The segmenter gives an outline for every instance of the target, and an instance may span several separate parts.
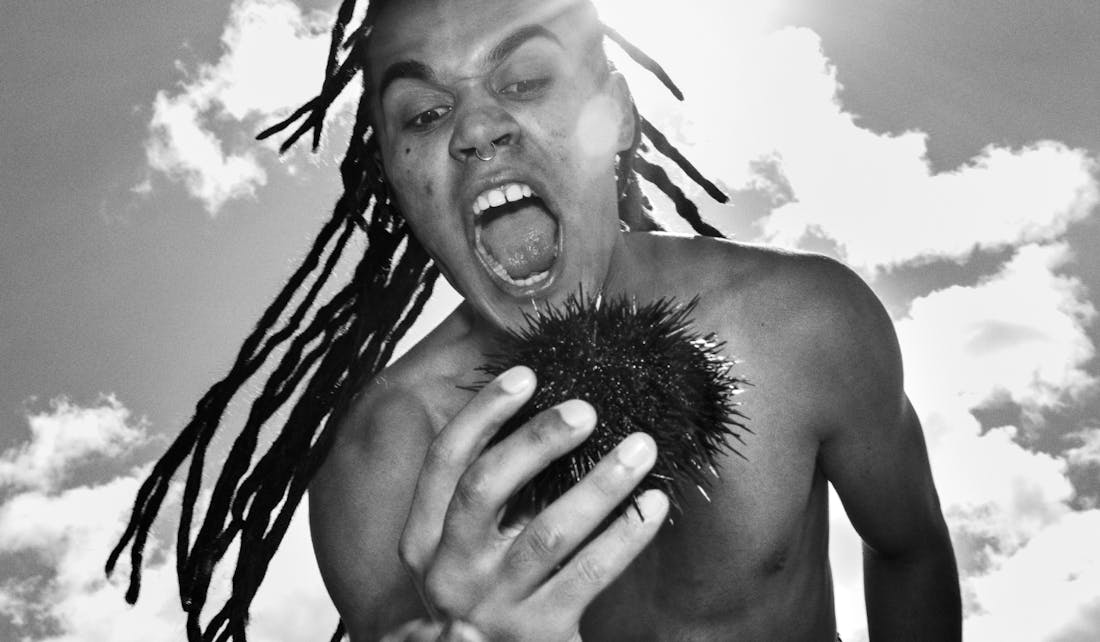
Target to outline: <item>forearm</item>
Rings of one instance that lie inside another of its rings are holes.
[[[903,557],[885,557],[864,546],[864,574],[865,596],[870,640],[924,640],[949,641],[961,639],[961,605],[957,569],[950,544],[945,535],[943,543]]]

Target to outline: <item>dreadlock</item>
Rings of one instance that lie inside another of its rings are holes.
[[[227,375],[202,395],[190,420],[156,464],[137,493],[130,521],[106,562],[108,576],[128,546],[130,554],[130,581],[125,600],[136,603],[141,587],[143,556],[150,530],[178,470],[189,459],[177,533],[177,576],[188,641],[245,642],[250,604],[310,482],[333,443],[337,418],[343,415],[353,395],[388,363],[398,342],[422,310],[440,273],[412,234],[384,178],[376,136],[370,126],[369,89],[364,84],[347,150],[340,166],[343,191],[307,254],[243,343]],[[649,155],[654,150],[669,159],[713,198],[725,203],[725,195],[693,167],[662,133],[635,111],[636,128],[632,146],[616,159],[621,219],[633,229],[659,229],[637,179],[643,177],[671,199],[678,211],[700,235],[721,236],[700,218],[696,206]],[[358,0],[343,0],[337,12],[320,93],[289,116],[258,135],[261,140],[299,123],[280,146],[281,153],[312,130],[312,149],[317,150],[327,110],[366,64],[366,45],[383,0],[369,3],[362,23],[345,38]],[[259,370],[277,360],[251,404],[246,420],[229,449],[192,542],[192,523],[202,484],[207,452],[227,408]],[[234,542],[240,543],[229,595],[205,624],[201,620],[214,570]],[[321,305],[317,301],[354,235],[365,235],[365,251],[349,281]],[[604,35],[665,84],[679,100],[683,96],[661,66],[608,27]],[[263,454],[256,453],[261,431],[287,403],[292,405],[279,432]],[[332,639],[339,640],[345,633],[341,623]]]

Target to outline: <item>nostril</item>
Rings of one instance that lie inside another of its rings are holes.
[[[511,144],[513,139],[512,134],[506,133],[494,139],[483,147],[478,145],[459,148],[459,152],[463,158],[469,159],[475,157],[481,160],[490,160],[495,154],[497,148],[502,146]],[[487,150],[483,154],[483,150]]]

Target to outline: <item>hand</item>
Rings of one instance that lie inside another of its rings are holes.
[[[509,498],[538,472],[585,440],[597,424],[593,407],[580,400],[567,401],[540,414],[494,447],[481,452],[498,428],[528,400],[535,388],[534,372],[523,366],[508,370],[484,388],[445,426],[428,449],[400,544],[401,555],[434,618],[466,621],[491,639],[579,640],[579,620],[592,600],[618,576],[656,534],[668,510],[668,499],[658,491],[647,491],[637,500],[644,519],[630,509],[585,544],[587,538],[638,484],[654,463],[657,449],[650,436],[638,432],[626,438],[579,483],[527,523],[502,530],[500,520]]]
[[[452,621],[449,626],[443,622],[435,622],[423,619],[408,622],[382,637],[381,642],[487,642],[486,638],[475,628],[464,623]]]

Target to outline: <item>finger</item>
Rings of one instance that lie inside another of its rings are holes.
[[[488,638],[478,629],[469,623],[458,620],[451,620],[446,623],[437,639],[438,642],[488,642]]]
[[[447,515],[443,533],[443,545],[454,545],[461,551],[467,544],[483,548],[487,534],[498,533],[500,517],[509,499],[526,483],[555,460],[565,455],[579,445],[590,435],[596,424],[596,414],[591,404],[575,398],[562,403],[535,416],[522,427],[479,457],[462,476],[458,483]]]
[[[582,549],[555,575],[537,591],[534,598],[543,602],[543,609],[569,613],[578,618],[597,595],[617,578],[653,539],[664,522],[669,507],[668,498],[661,491],[653,489],[641,494],[637,501],[638,511],[631,506],[603,532]]]
[[[381,642],[488,642],[487,638],[479,629],[468,623],[458,620],[451,620],[438,622],[427,619],[419,619],[407,622],[402,626],[387,633],[381,638]]]
[[[657,452],[653,438],[644,433],[634,433],[626,438],[598,463],[588,475],[533,519],[513,542],[504,560],[505,568],[520,593],[526,595],[532,591],[596,529],[616,507],[624,501],[655,463]]]
[[[529,368],[517,366],[501,374],[473,397],[451,420],[434,439],[427,452],[419,476],[401,542],[401,557],[413,569],[424,563],[433,554],[441,532],[443,520],[455,489],[458,479],[501,425],[527,401],[535,388],[535,375]]]
[[[389,632],[381,638],[381,642],[433,642],[439,638],[444,624],[425,619],[419,619],[407,622],[399,628]]]

